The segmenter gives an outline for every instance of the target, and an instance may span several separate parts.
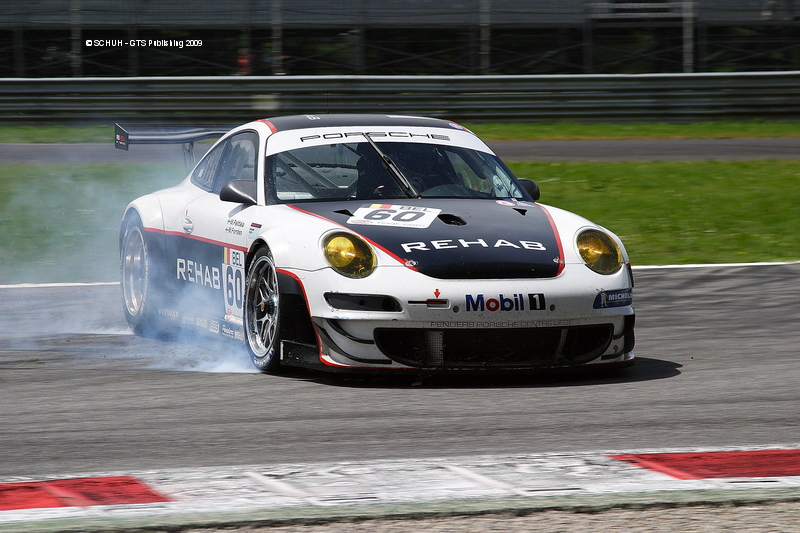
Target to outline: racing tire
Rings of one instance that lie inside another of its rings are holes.
[[[247,271],[244,314],[244,327],[247,347],[254,365],[263,372],[274,372],[280,365],[280,346],[282,326],[281,300],[278,283],[277,271],[269,251],[265,248],[259,248],[251,259]]]
[[[126,320],[131,330],[138,335],[144,335],[148,333],[151,326],[150,303],[151,263],[140,217],[136,213],[127,217],[123,227],[120,245],[120,261],[121,285],[123,300],[123,309]]]

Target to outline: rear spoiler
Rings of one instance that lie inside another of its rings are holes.
[[[115,123],[115,148],[127,151],[130,145],[137,144],[183,144],[184,160],[189,171],[194,165],[194,141],[221,137],[237,125],[219,125],[201,126],[197,125],[179,126],[163,126],[138,124],[122,125]]]

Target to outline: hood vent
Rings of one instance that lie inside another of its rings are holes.
[[[460,217],[456,215],[443,213],[438,215],[439,219],[446,224],[454,226],[463,226],[467,223]]]

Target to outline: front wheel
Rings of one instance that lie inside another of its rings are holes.
[[[244,323],[247,346],[255,366],[265,372],[275,370],[280,364],[278,352],[280,348],[281,317],[280,310],[280,296],[276,269],[273,261],[267,249],[263,248],[257,251],[252,259],[248,268],[246,288],[246,296],[244,312]]]

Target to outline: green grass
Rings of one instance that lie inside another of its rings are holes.
[[[599,139],[692,139],[800,137],[800,122],[781,122],[745,121],[741,122],[703,122],[684,124],[660,123],[606,124],[583,124],[567,122],[534,124],[478,123],[464,123],[467,127],[487,141],[520,140],[576,140]],[[73,126],[57,125],[0,125],[0,143],[111,143],[113,136],[113,123],[103,125]]]
[[[729,162],[714,161],[702,162],[594,163],[517,163],[509,165],[518,177],[532,178],[539,183],[542,193],[541,202],[575,212],[617,233],[624,241],[634,264],[641,265],[779,261],[800,259],[797,236],[800,231],[800,161],[770,161]]]
[[[800,259],[797,237],[800,227],[800,160],[795,161],[640,163],[518,163],[510,165],[518,176],[535,179],[541,186],[543,203],[573,211],[609,228],[623,237],[634,265],[751,262]],[[26,282],[114,281],[118,279],[118,229],[127,202],[142,194],[178,183],[185,173],[183,165],[118,164],[22,165],[4,165],[0,180],[0,284]]]
[[[110,123],[106,125],[73,126],[59,125],[12,125],[4,124],[0,125],[0,143],[112,143],[114,138],[114,124]]]
[[[598,124],[561,123],[527,124],[507,124],[503,123],[485,124],[463,124],[486,141],[539,140],[669,139],[710,139],[733,138],[773,138],[800,137],[800,122],[777,122],[747,121],[745,122],[702,122],[682,124],[662,123]]]

